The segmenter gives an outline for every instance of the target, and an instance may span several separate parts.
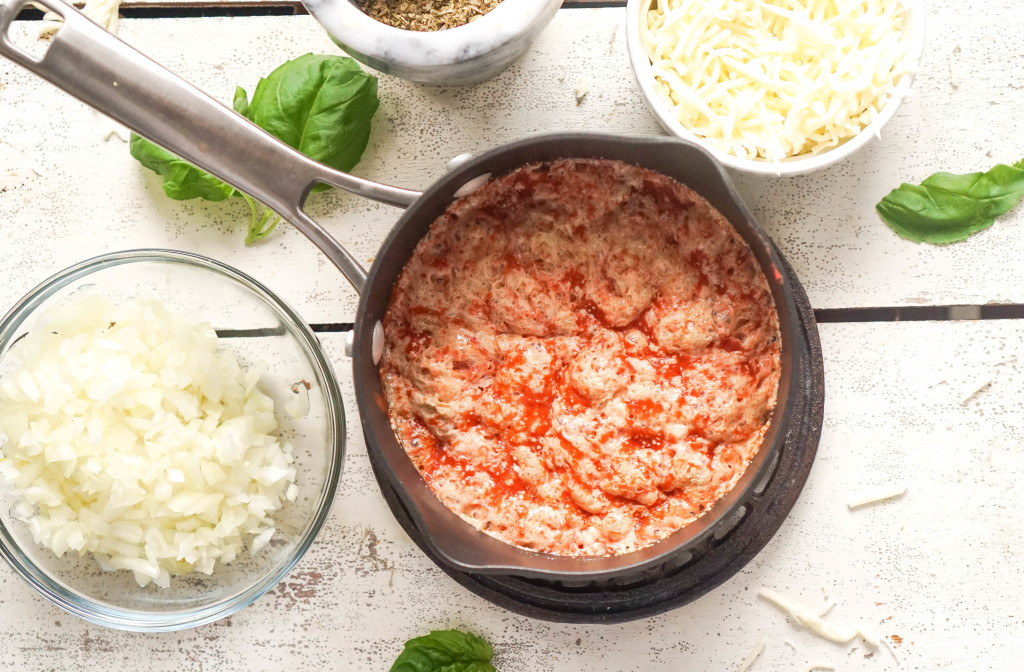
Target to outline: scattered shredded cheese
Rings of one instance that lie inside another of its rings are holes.
[[[825,639],[834,643],[845,644],[851,642],[859,636],[874,648],[878,648],[880,640],[878,636],[867,629],[859,626],[855,627],[843,627],[824,621],[821,615],[810,608],[772,590],[763,587],[759,592],[760,596],[784,612],[798,624]]]
[[[67,552],[92,555],[104,570],[130,569],[140,585],[169,586],[170,576],[195,571],[211,574],[216,563],[231,563],[248,542],[252,554],[269,542],[276,530],[271,515],[296,495],[293,447],[277,440],[273,400],[258,389],[261,367],[243,368],[232,353],[218,348],[218,338],[211,325],[167,311],[156,299],[135,299],[118,306],[102,296],[77,296],[71,303],[52,309],[9,351],[16,364],[0,377],[0,478],[21,500],[14,511],[28,526],[35,541],[60,556]]]
[[[899,0],[647,0],[640,19],[640,39],[652,64],[656,89],[679,123],[721,151],[743,158],[760,158],[775,162],[790,156],[819,153],[850,139],[875,119],[894,91],[896,79],[909,70],[901,34],[905,11]]]
[[[893,486],[856,498],[847,503],[849,510],[854,510],[861,507],[900,497],[905,494],[907,490],[907,486]]]
[[[589,91],[589,84],[586,78],[580,76],[577,80],[574,91],[577,106],[579,106]]]
[[[747,672],[766,647],[767,639],[762,637],[758,641],[752,649],[740,664],[737,672]]]

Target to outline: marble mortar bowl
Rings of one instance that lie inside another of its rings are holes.
[[[433,32],[423,32],[400,29],[375,20],[364,14],[353,0],[302,0],[308,11],[326,30],[332,40],[356,60],[381,72],[416,82],[439,85],[461,85],[478,83],[495,77],[523,54],[533,40],[552,19],[561,4],[561,0],[505,0],[492,10],[471,23],[451,29]]]

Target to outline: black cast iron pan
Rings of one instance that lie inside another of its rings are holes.
[[[754,485],[776,457],[787,427],[800,420],[790,390],[795,373],[807,365],[802,349],[792,347],[800,326],[792,287],[782,270],[782,259],[739,198],[723,168],[701,147],[677,140],[569,134],[533,138],[505,145],[463,162],[421,194],[363,180],[316,163],[277,140],[114,37],[60,0],[36,0],[40,4],[62,16],[64,23],[40,61],[19,50],[8,38],[9,25],[25,0],[0,0],[0,53],[164,147],[264,202],[308,236],[335,264],[361,295],[355,324],[352,355],[356,393],[368,449],[378,471],[383,473],[437,559],[460,572],[574,581],[626,578],[670,562],[707,537],[715,525],[743,506]],[[528,163],[569,157],[618,159],[657,171],[688,185],[718,209],[743,236],[765,273],[779,313],[782,341],[782,373],[777,407],[765,443],[736,487],[699,520],[651,547],[622,556],[583,559],[551,556],[515,548],[470,527],[433,496],[397,441],[389,424],[374,356],[381,346],[379,324],[399,272],[432,221],[452,202],[456,190],[482,174],[502,174]],[[408,208],[387,237],[368,274],[348,252],[301,209],[312,187],[322,182],[383,202]]]

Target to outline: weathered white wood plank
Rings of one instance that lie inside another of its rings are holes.
[[[0,63],[0,134],[3,163],[14,168],[5,197],[0,204],[0,230],[7,239],[17,283],[0,290],[6,305],[52,271],[102,251],[143,246],[168,246],[202,252],[241,267],[286,295],[309,321],[350,321],[357,297],[337,271],[302,236],[289,228],[268,242],[246,249],[241,242],[248,215],[243,203],[172,202],[162,195],[157,177],[140,169],[121,140],[108,136],[111,122],[8,62]],[[600,127],[605,116],[621,115],[618,94],[603,102],[602,94],[591,93],[592,104],[577,107],[573,92],[577,77],[587,71],[586,63],[565,56],[575,50],[624,79],[623,63],[608,56],[613,46],[609,41],[621,12],[574,10],[512,73],[474,88],[445,89],[420,86],[382,75],[380,83],[381,104],[370,145],[356,174],[413,188],[424,188],[443,173],[446,159],[465,151],[478,151],[513,138],[554,130]],[[311,51],[335,53],[339,51],[309,16],[240,19],[125,20],[120,35],[174,71],[227,102],[238,83],[251,92],[257,80],[285,60]],[[308,211],[368,263],[401,211],[342,193],[313,195]],[[647,115],[630,116],[626,126],[637,132],[654,129]],[[638,103],[630,86],[616,86]]]
[[[1021,158],[1024,133],[1016,118],[1022,99],[1012,74],[1024,67],[1024,31],[1020,31],[1017,2],[929,2],[929,49],[914,91],[882,138],[849,161],[818,175],[787,179],[738,177],[739,187],[803,279],[815,307],[1024,302],[1024,269],[1013,250],[1024,249],[1023,210],[1013,211],[989,230],[964,243],[940,248],[900,240],[874,216],[873,204],[900,181],[921,179],[936,170],[970,171]],[[166,246],[203,252],[245,269],[284,294],[310,322],[350,321],[357,298],[334,268],[297,233],[289,228],[260,246],[246,249],[240,243],[247,215],[244,203],[176,203],[163,198],[157,178],[140,170],[105,119],[6,61],[0,63],[0,239],[8,272],[0,296],[4,308],[50,272],[100,252],[138,246]],[[480,151],[528,135],[569,129],[638,134],[661,133],[642,105],[625,56],[623,8],[563,10],[519,63],[495,80],[470,88],[446,89],[416,85],[382,75],[380,83],[381,104],[370,145],[357,174],[413,188],[425,187],[442,174],[445,159],[464,151]],[[124,20],[121,36],[224,102],[238,83],[249,90],[278,63],[309,51],[338,52],[311,17],[290,17]],[[369,262],[399,211],[340,193],[313,195],[310,212],[364,260]],[[590,92],[578,107],[573,91],[579,76],[588,79]],[[34,24],[19,23],[14,30],[35,30]]]
[[[351,394],[350,375],[338,335],[323,336],[347,395],[349,445],[343,484],[325,529],[294,573],[270,594],[227,621],[176,634],[138,635],[95,628],[44,603],[5,566],[0,566],[0,669],[32,672],[55,669],[110,670],[141,660],[147,669],[171,672],[387,669],[406,639],[434,628],[472,628],[493,642],[500,672],[537,670],[660,671],[735,669],[758,639],[765,636],[769,645],[751,670],[802,670],[819,661],[845,671],[936,669],[1015,671],[1020,669],[1024,559],[1019,542],[1024,535],[1024,458],[1020,446],[1024,428],[1017,401],[1024,382],[1024,322],[823,325],[827,382],[825,428],[819,455],[801,499],[773,541],[744,571],[695,603],[661,616],[612,627],[550,624],[514,616],[463,590],[424,558],[390,516],[371,475]],[[901,666],[884,649],[872,653],[862,641],[846,646],[830,644],[796,628],[755,594],[763,585],[824,608],[827,595],[837,602],[829,617],[837,623],[864,623],[892,642]],[[903,498],[850,512],[845,503],[869,490],[897,482],[909,487]]]

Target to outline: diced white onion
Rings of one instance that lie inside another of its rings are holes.
[[[92,294],[47,312],[36,327],[11,349],[19,367],[0,378],[0,478],[20,498],[12,513],[29,524],[34,540],[60,556],[67,552],[93,555],[104,570],[131,570],[140,585],[169,586],[170,576],[196,571],[211,573],[217,563],[231,562],[248,542],[253,554],[268,543],[276,532],[271,515],[297,495],[293,448],[277,439],[273,400],[257,387],[266,365],[245,369],[228,350],[219,350],[216,333],[208,323],[170,312],[156,299],[134,299],[121,305]]]

